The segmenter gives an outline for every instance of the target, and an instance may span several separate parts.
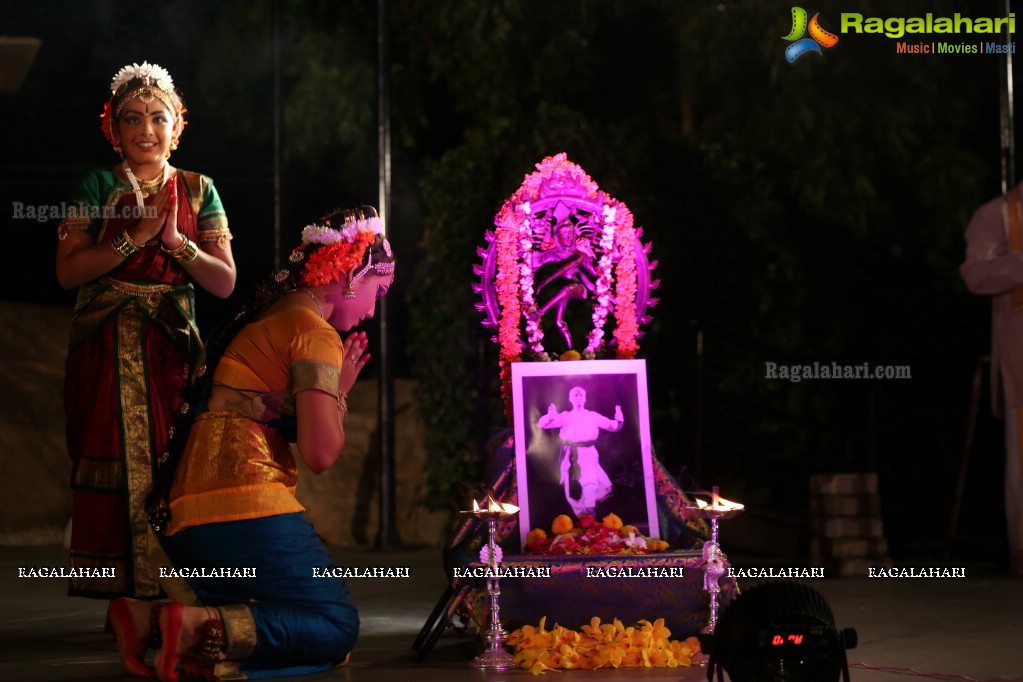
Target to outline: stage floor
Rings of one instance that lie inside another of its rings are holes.
[[[914,679],[912,673],[870,670],[860,666],[906,668],[945,675],[937,679],[1023,680],[1023,578],[1010,578],[1001,567],[965,564],[966,579],[825,579],[805,581],[829,600],[839,628],[854,627],[859,633],[859,646],[849,652],[852,681],[865,682]],[[121,673],[113,638],[102,631],[106,602],[66,597],[66,584],[62,579],[18,578],[18,567],[64,566],[66,552],[59,547],[0,548],[0,604],[0,680],[38,682],[60,680],[100,682],[135,679]],[[324,674],[288,680],[419,681],[532,679],[526,672],[487,673],[469,668],[466,663],[482,649],[475,639],[447,632],[423,662],[412,662],[409,649],[446,584],[436,548],[387,553],[337,549],[333,553],[340,566],[410,566],[410,579],[352,579],[347,582],[360,611],[363,629],[350,666]],[[705,668],[573,671],[547,674],[559,680],[643,680],[659,678],[687,681],[706,680]],[[771,565],[760,558],[756,565]],[[754,583],[740,581],[741,588]]]

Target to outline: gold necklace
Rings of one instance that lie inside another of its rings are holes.
[[[319,315],[321,319],[325,319],[320,302],[318,300],[315,295],[310,290],[303,288],[295,290],[307,294],[314,302],[317,308]]]

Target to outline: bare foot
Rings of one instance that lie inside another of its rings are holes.
[[[156,670],[144,663],[148,647],[150,623],[150,612],[153,607],[153,602],[124,598],[118,598],[111,602],[107,613],[116,638],[122,666],[128,674],[147,677],[156,677]]]
[[[164,682],[177,682],[179,676],[178,665],[185,654],[193,653],[198,647],[204,623],[210,619],[210,610],[200,607],[187,607],[177,602],[164,607],[160,614],[160,625],[163,644],[154,661],[157,676]]]

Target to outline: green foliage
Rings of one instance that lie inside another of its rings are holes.
[[[280,19],[282,148],[284,163],[296,169],[327,167],[329,172],[349,179],[376,166],[376,57],[375,16],[369,7],[348,7],[343,14],[336,3],[302,0],[285,3]],[[204,69],[200,81],[202,102],[208,103],[216,115],[229,124],[223,132],[231,138],[244,139],[249,150],[254,144],[269,148],[273,133],[273,2],[266,0],[254,3],[233,2],[222,6],[214,20],[220,39],[207,48],[209,63],[231,65],[227,68]]]
[[[414,365],[419,382],[419,401],[427,431],[429,489],[424,498],[437,505],[457,508],[454,488],[459,481],[480,481],[483,469],[481,455],[486,434],[479,426],[493,422],[487,408],[497,383],[485,381],[481,386],[480,366],[487,342],[481,330],[470,280],[475,254],[484,226],[476,218],[493,209],[488,204],[488,194],[476,188],[494,186],[484,156],[492,144],[467,145],[446,155],[423,183],[426,219],[423,240],[423,259],[418,266],[412,300],[413,315],[410,354],[421,360]],[[480,144],[488,136],[478,134]]]

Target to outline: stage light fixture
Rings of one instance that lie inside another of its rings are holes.
[[[838,631],[830,606],[819,593],[802,583],[791,581],[773,581],[755,585],[732,602],[718,622],[714,634],[709,636],[705,644],[710,657],[707,680],[713,682],[715,669],[718,682],[723,682],[723,672],[727,673],[731,682],[838,682],[840,674],[845,682],[850,682],[846,650],[855,648],[857,641],[856,631],[851,627]]]
[[[18,92],[25,80],[41,44],[41,40],[34,37],[20,37],[0,36],[0,92]]]

